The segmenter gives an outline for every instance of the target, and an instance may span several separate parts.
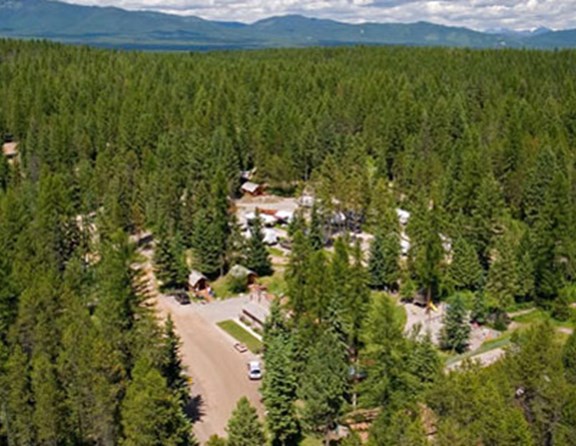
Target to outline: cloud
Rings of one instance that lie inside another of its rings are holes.
[[[356,23],[363,22],[404,22],[427,21],[441,24],[482,29],[498,28],[527,29],[543,26],[557,29],[576,28],[576,0],[64,0],[70,3],[104,6],[114,6],[135,10],[153,10],[167,13],[195,15],[209,19],[251,22],[274,15],[297,14],[320,18],[328,18]]]

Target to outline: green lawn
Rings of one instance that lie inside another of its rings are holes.
[[[262,342],[255,337],[239,325],[239,324],[232,320],[228,320],[217,323],[218,326],[229,334],[237,340],[245,345],[251,352],[256,353],[260,353],[263,346]]]
[[[282,271],[276,271],[272,276],[264,277],[260,278],[259,281],[262,285],[266,286],[269,292],[277,296],[287,293],[287,285]]]
[[[323,442],[319,439],[315,437],[307,436],[300,442],[299,446],[322,446]]]
[[[445,360],[445,364],[449,365],[454,363],[468,358],[472,358],[475,356],[489,351],[508,346],[511,342],[512,332],[506,332],[501,336],[493,340],[486,341],[477,349],[473,351],[469,351],[460,355],[450,356]]]
[[[553,326],[557,327],[574,328],[574,322],[569,320],[567,321],[559,321],[553,318],[545,311],[538,308],[533,311],[529,313],[513,318],[514,321],[523,324],[536,324],[544,321],[549,319]]]

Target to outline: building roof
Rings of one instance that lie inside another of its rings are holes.
[[[251,270],[241,265],[238,264],[233,266],[230,270],[228,274],[236,278],[246,278],[251,275],[252,275],[256,276],[257,274]]]
[[[17,155],[18,153],[18,143],[16,142],[5,142],[2,146],[2,152],[5,156],[9,157],[13,157]]]
[[[282,210],[278,210],[275,215],[278,220],[284,221],[289,223],[290,222],[294,219],[294,212],[292,211]]]
[[[261,186],[259,184],[249,181],[246,182],[241,185],[241,190],[245,192],[252,193],[256,193]]]
[[[396,212],[399,221],[404,227],[408,222],[409,220],[411,215],[408,211],[398,208],[397,207]]]
[[[193,287],[197,286],[199,282],[203,280],[207,280],[207,279],[201,272],[194,270],[192,270],[189,275],[188,280],[189,285]]]
[[[249,302],[243,306],[242,311],[245,314],[250,316],[250,318],[256,321],[262,325],[264,324],[269,315],[269,310],[261,305],[253,302]]]
[[[269,245],[273,245],[277,243],[279,238],[277,231],[276,230],[267,228],[263,230],[263,239],[264,243]]]

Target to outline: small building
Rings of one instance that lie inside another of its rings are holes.
[[[294,211],[280,210],[276,212],[275,216],[278,222],[282,224],[287,224],[291,223],[294,219]]]
[[[18,155],[18,143],[16,142],[4,142],[2,146],[2,152],[5,157],[9,160],[11,160],[17,157]]]
[[[407,225],[411,215],[408,211],[398,208],[397,207],[396,212],[399,221],[402,226],[406,226]]]
[[[231,277],[239,281],[241,280],[243,281],[245,280],[247,285],[253,284],[256,280],[258,276],[255,272],[241,265],[237,264],[232,267],[228,273]]]
[[[265,244],[270,246],[275,245],[278,243],[279,239],[278,232],[273,229],[271,229],[267,228],[263,230],[263,241]]]
[[[201,291],[207,288],[207,284],[208,280],[202,273],[198,271],[192,270],[189,275],[188,280],[188,285],[190,290],[196,292]]]
[[[269,227],[274,226],[277,222],[277,218],[272,215],[253,212],[248,212],[250,213],[245,214],[244,219],[245,217],[247,224],[252,224],[257,217],[259,217],[263,225]]]
[[[242,184],[240,188],[242,193],[245,195],[254,196],[259,196],[263,194],[264,193],[264,189],[262,185],[255,183],[251,181],[246,181],[246,182]]]

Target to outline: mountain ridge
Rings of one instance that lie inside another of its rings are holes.
[[[130,11],[115,7],[84,6],[52,0],[0,0],[0,37],[17,38],[43,38],[69,43],[120,48],[186,50],[225,49],[355,45],[394,45],[487,48],[576,48],[576,30],[553,31],[541,29],[537,33],[506,32],[496,33],[475,31],[464,27],[446,26],[427,22],[403,23],[381,23],[373,22],[358,24],[345,23],[329,19],[310,18],[302,15],[292,15],[268,17],[250,24],[212,21],[193,16],[181,16],[149,11]]]

